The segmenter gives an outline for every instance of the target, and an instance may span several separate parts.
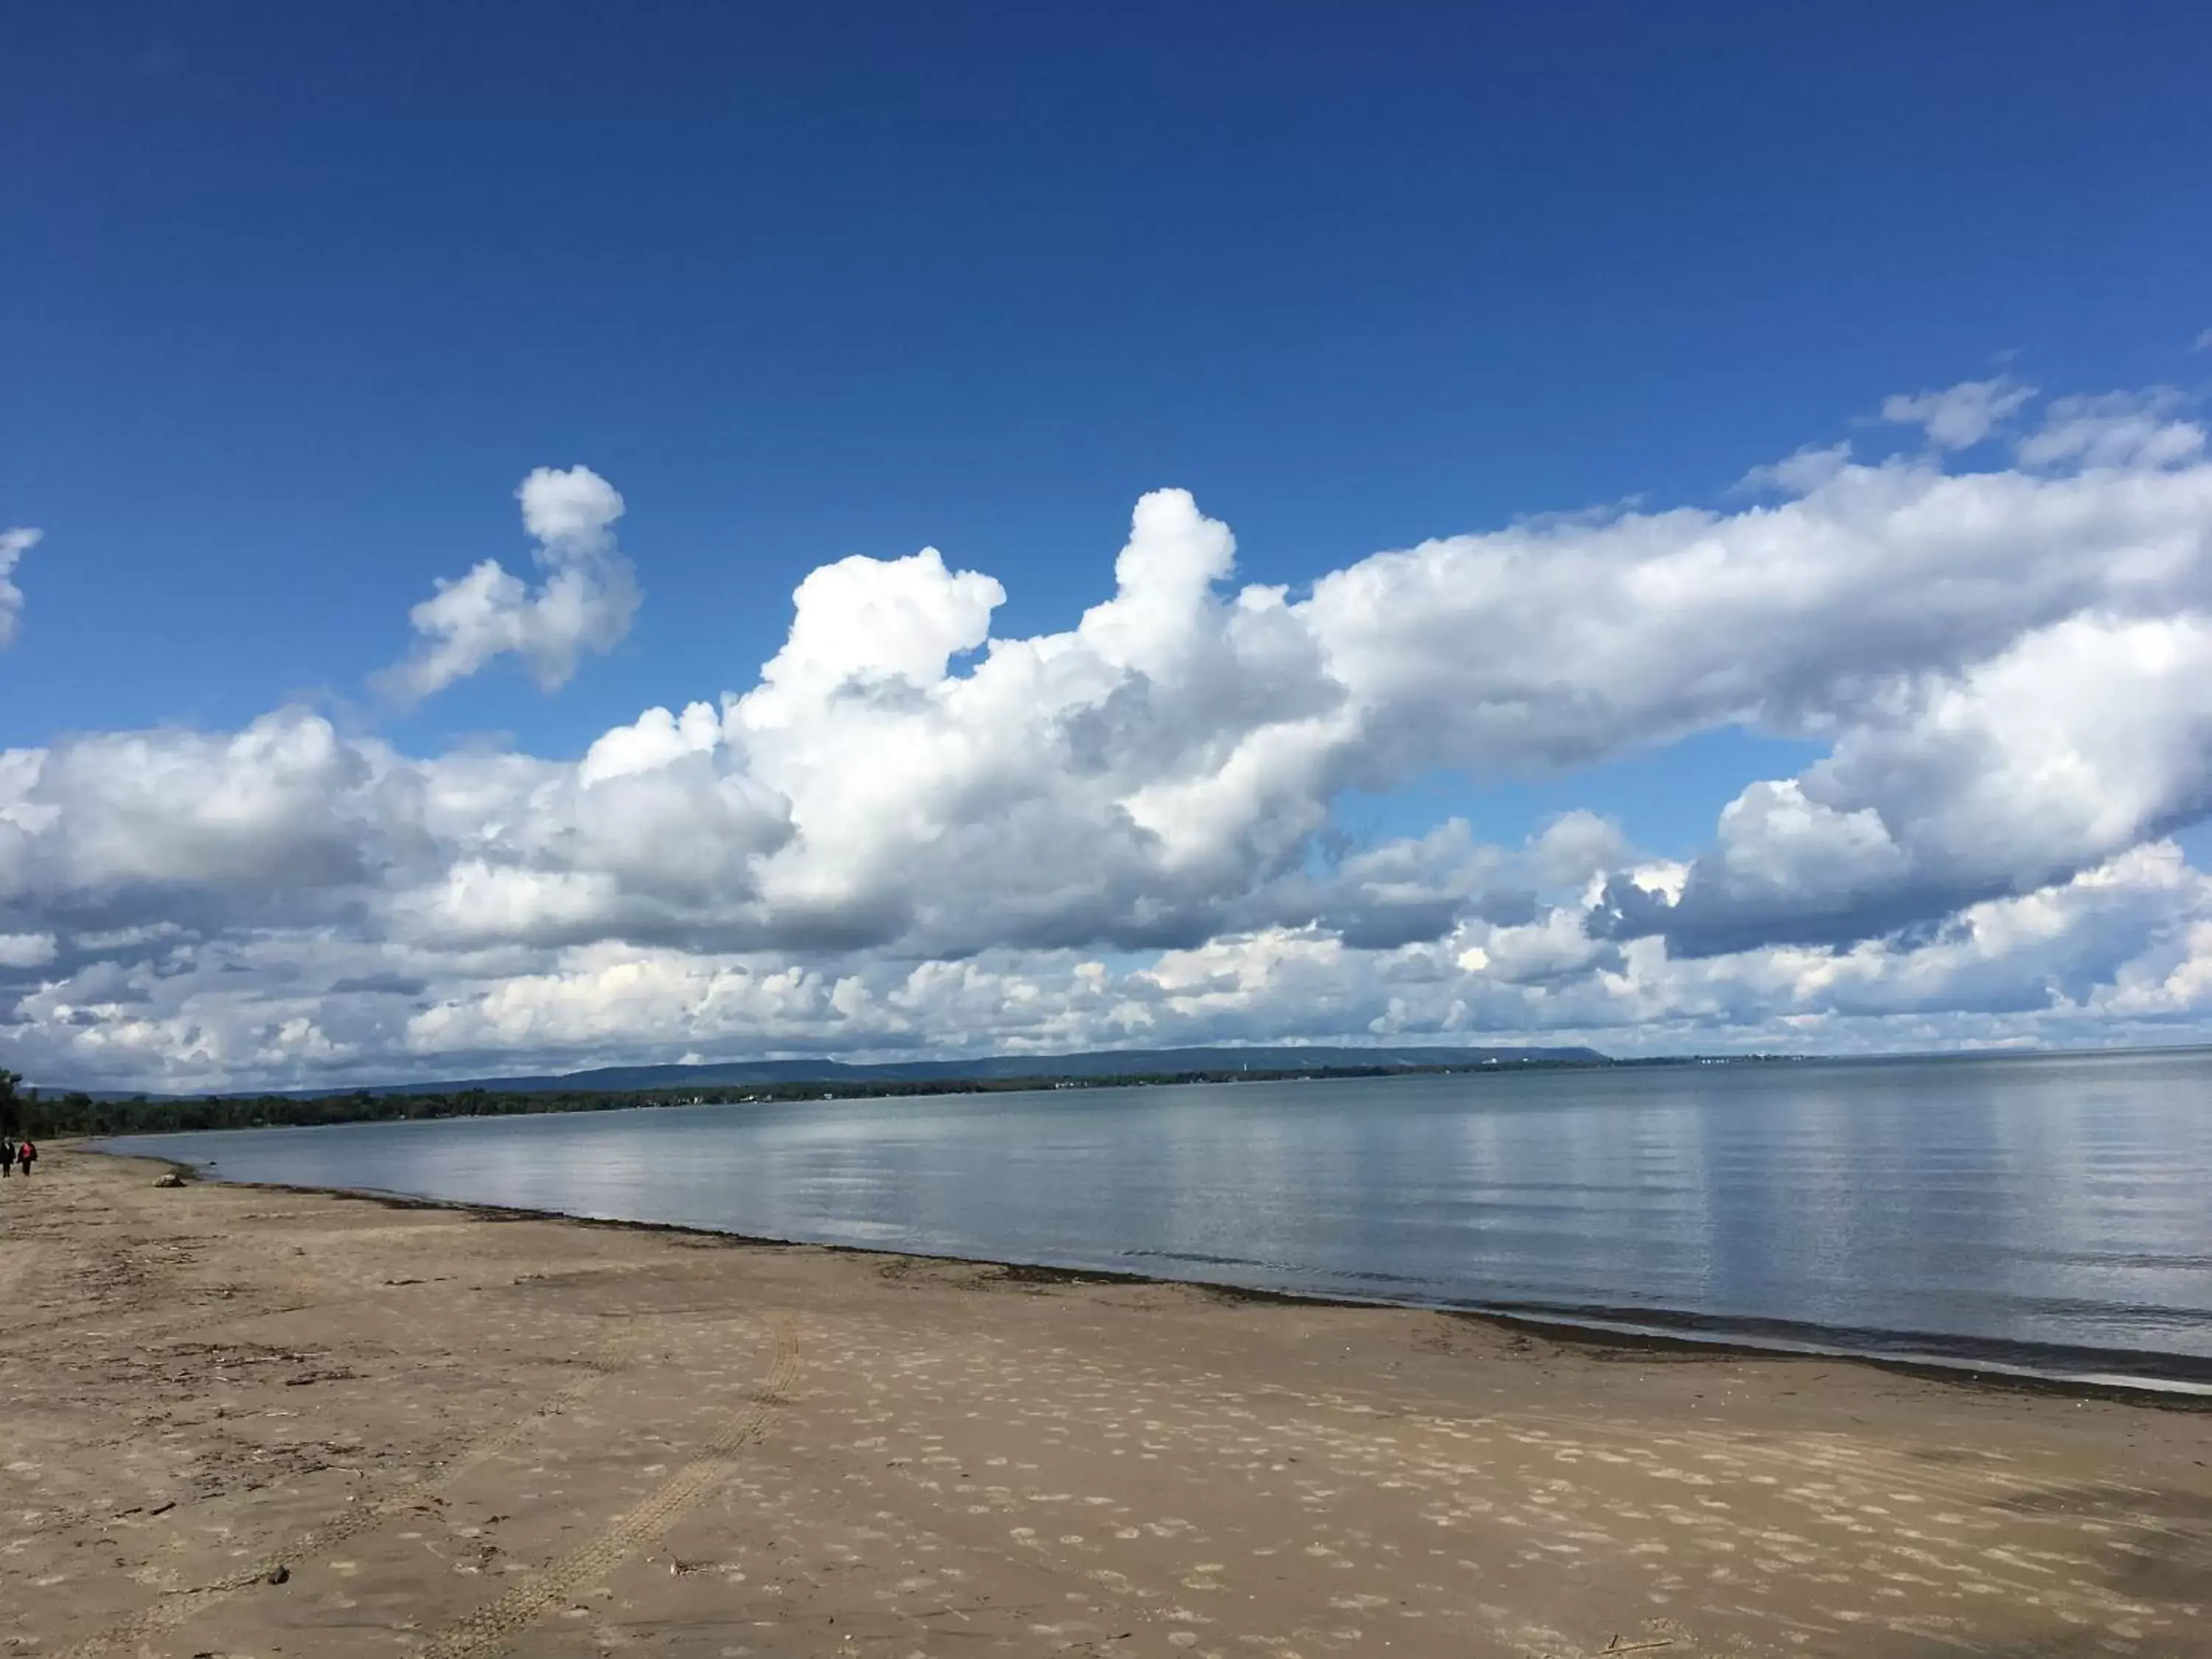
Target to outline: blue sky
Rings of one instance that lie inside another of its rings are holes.
[[[796,580],[826,558],[934,545],[1006,582],[1013,629],[1060,625],[1105,589],[1102,553],[1142,489],[1179,483],[1235,526],[1250,577],[1297,582],[1377,548],[1629,496],[1708,501],[1747,469],[1903,389],[1981,374],[2004,352],[2049,382],[2135,386],[2202,370],[2185,355],[2209,317],[2207,217],[2183,210],[2212,160],[2197,16],[2146,8],[2126,31],[2087,12],[1971,7],[1778,21],[1765,7],[1684,19],[1653,9],[1285,8],[937,8],[830,16],[812,7],[672,7],[646,24],[617,7],[24,6],[0,24],[18,78],[0,120],[11,179],[4,480],[12,518],[56,527],[33,575],[47,620],[5,667],[7,737],[176,719],[239,722],[298,688],[354,694],[434,574],[520,547],[507,493],[530,465],[586,461],[622,486],[658,592],[622,656],[551,703],[493,676],[407,734],[428,742],[482,724],[557,751],[686,685],[711,695],[774,653]]]
[[[0,746],[165,727],[228,733],[293,702],[409,757],[492,750],[568,762],[643,709],[747,691],[783,644],[799,580],[852,553],[894,561],[927,545],[1004,585],[994,638],[1055,633],[1115,592],[1113,559],[1140,495],[1177,487],[1236,532],[1237,581],[1306,586],[1377,551],[1592,507],[1743,509],[1736,480],[1803,445],[1850,439],[1862,463],[1918,453],[1917,427],[1872,422],[1888,397],[2002,377],[2053,398],[2160,387],[2193,399],[2212,366],[2212,219],[2198,210],[2212,140],[2200,69],[2212,32],[2198,8],[1924,8],[1025,7],[27,5],[0,14],[0,216],[9,228],[0,325],[0,522],[44,532],[17,568],[22,624],[0,663]],[[1816,763],[1840,716],[1660,720],[1588,764],[1455,749],[1324,797],[1339,828],[1374,847],[1458,816],[1503,846],[1577,807],[1616,822],[1638,856],[1695,857],[1738,791]],[[372,689],[410,647],[409,609],[483,558],[531,570],[514,490],[532,470],[581,465],[621,491],[620,545],[644,597],[627,632],[550,695],[503,659],[408,707]],[[70,969],[71,921],[19,896],[21,936],[61,940],[40,974]],[[1945,465],[1993,471],[2004,457],[1966,445]],[[2019,894],[2020,872],[1944,893]]]

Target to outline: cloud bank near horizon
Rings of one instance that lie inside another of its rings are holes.
[[[1753,505],[1553,518],[1371,555],[1293,591],[1234,583],[1235,538],[1181,489],[1139,500],[1107,597],[1061,633],[994,636],[1004,588],[936,551],[825,564],[799,585],[786,643],[746,689],[647,711],[570,762],[506,752],[412,757],[296,707],[235,732],[99,732],[0,755],[0,1013],[13,1066],[52,1081],[190,1088],[798,1050],[866,1055],[1267,1039],[1585,1040],[1612,1049],[1906,1047],[2200,1035],[2212,1021],[2212,886],[2168,838],[2212,809],[2212,463],[2172,391],[2036,401],[2033,389],[2001,380],[1889,399],[1884,419],[1923,429],[1923,451],[1861,463],[1845,445],[1806,449],[1747,478]],[[1389,792],[1442,769],[1483,781],[1573,773],[1730,726],[1816,743],[1824,755],[1796,775],[1753,781],[1720,809],[1710,847],[1680,864],[1639,853],[1633,826],[1571,811],[1511,847],[1483,842],[1458,818],[1415,836],[1347,848],[1330,822],[1342,791]],[[550,689],[628,629],[638,589],[611,537],[621,495],[582,467],[533,473],[519,495],[548,578],[535,595],[490,561],[415,609],[418,644],[392,689],[418,697],[514,653]]]

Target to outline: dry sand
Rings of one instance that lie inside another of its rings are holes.
[[[0,1190],[0,1654],[581,1656],[1379,1655],[2212,1655],[2212,1414],[1911,1376],[1851,1363],[1705,1354],[1564,1340],[1452,1315],[1257,1302],[1198,1288],[1070,1280],[1003,1269],[242,1188],[156,1188],[157,1166],[62,1152]]]

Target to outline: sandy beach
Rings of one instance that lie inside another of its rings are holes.
[[[928,1655],[1318,1656],[2191,1655],[2212,1653],[2212,1413],[1911,1376],[1868,1365],[1571,1340],[1452,1315],[1267,1302],[1218,1291],[221,1185],[156,1186],[160,1166],[63,1151],[0,1190],[0,1653],[49,1656]]]

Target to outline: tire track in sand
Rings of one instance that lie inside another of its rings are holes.
[[[605,1352],[583,1363],[586,1373],[494,1432],[465,1445],[437,1468],[288,1539],[250,1565],[204,1585],[167,1594],[142,1611],[59,1650],[54,1659],[90,1659],[176,1626],[239,1591],[267,1581],[278,1566],[311,1559],[435,1496],[441,1489],[526,1440],[538,1426],[580,1401],[618,1369],[615,1353]]]
[[[774,1347],[767,1376],[750,1395],[749,1407],[734,1413],[699,1452],[646,1498],[595,1536],[497,1599],[433,1635],[413,1659],[488,1659],[504,1651],[544,1614],[572,1596],[576,1587],[607,1571],[666,1528],[727,1478],[737,1463],[737,1452],[758,1437],[797,1376],[799,1341],[788,1320],[776,1316],[772,1326]]]

